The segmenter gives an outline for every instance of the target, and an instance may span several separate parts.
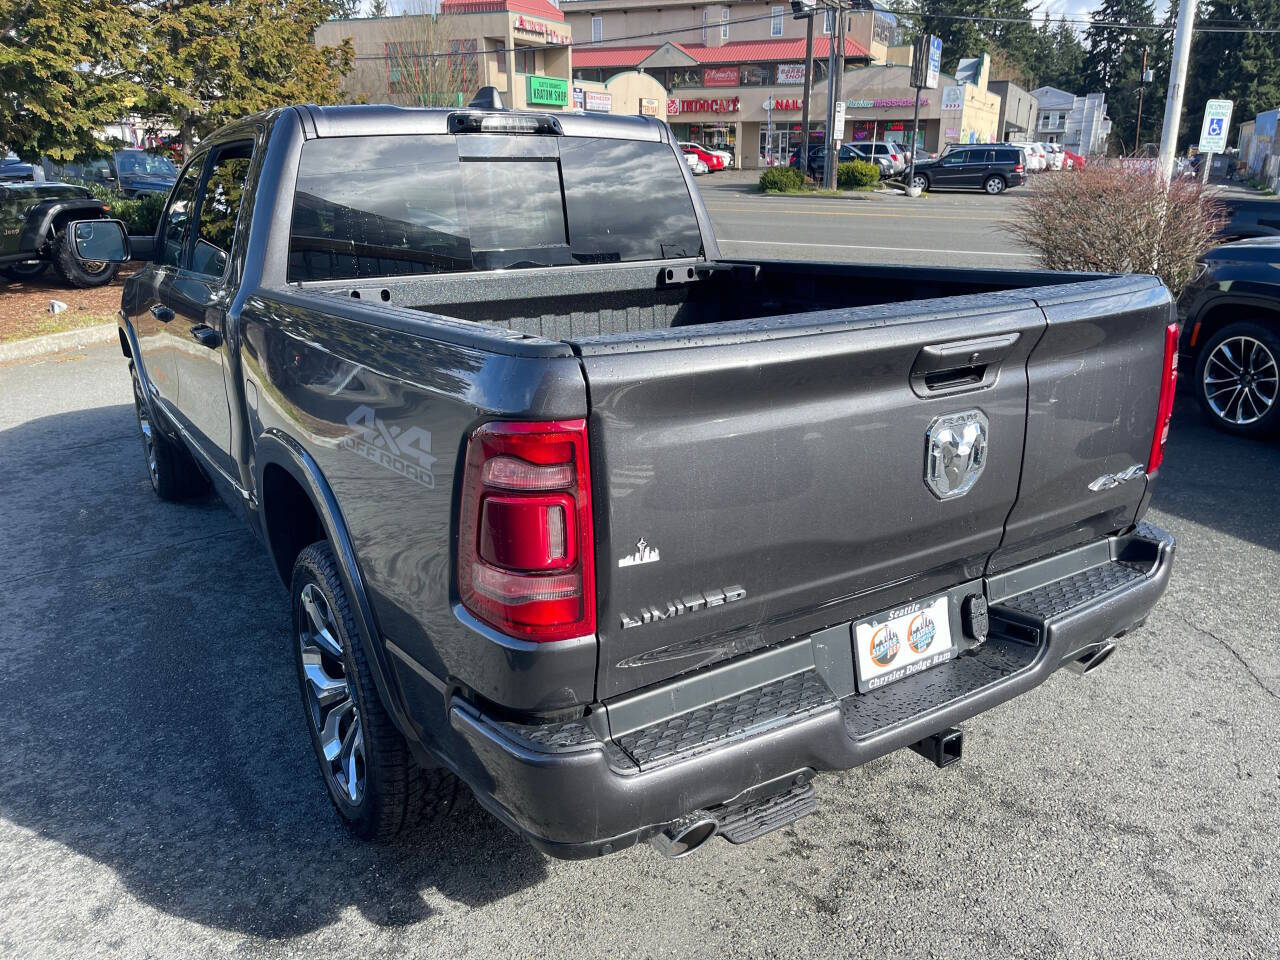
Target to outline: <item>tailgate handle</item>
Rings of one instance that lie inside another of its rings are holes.
[[[1019,332],[1005,335],[930,345],[922,348],[915,361],[911,373],[911,385],[914,392],[921,397],[965,390],[985,388],[993,383],[1001,363],[1011,352],[1019,337]]]

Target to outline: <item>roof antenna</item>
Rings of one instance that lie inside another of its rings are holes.
[[[493,86],[486,86],[479,89],[468,106],[473,109],[479,109],[501,111],[506,110],[498,90]]]

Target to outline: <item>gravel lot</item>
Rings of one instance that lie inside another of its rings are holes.
[[[1178,535],[1179,553],[1170,594],[1107,667],[1083,680],[1061,673],[1041,688],[968,724],[965,762],[941,772],[906,751],[858,770],[819,778],[820,813],[744,848],[717,841],[689,861],[668,862],[646,847],[585,864],[542,858],[468,801],[457,805],[444,829],[379,849],[348,840],[329,810],[305,735],[292,673],[285,593],[256,542],[217,501],[165,506],[150,492],[135,431],[125,362],[108,346],[0,369],[0,657],[0,722],[7,761],[0,791],[0,957],[231,957],[772,957],[777,956],[1274,958],[1280,885],[1276,817],[1280,770],[1280,636],[1273,597],[1280,578],[1280,506],[1273,487],[1280,446],[1237,441],[1212,431],[1183,399],[1152,518]]]

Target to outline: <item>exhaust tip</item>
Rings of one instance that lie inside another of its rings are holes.
[[[1098,645],[1068,664],[1069,669],[1082,676],[1094,671],[1110,658],[1118,648],[1118,644],[1113,640]]]
[[[674,826],[665,829],[653,837],[648,841],[667,859],[679,859],[692,854],[717,834],[719,827],[717,820],[706,811],[700,811],[687,817]]]

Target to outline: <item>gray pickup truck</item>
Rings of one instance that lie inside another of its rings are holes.
[[[648,840],[669,856],[687,854],[717,834],[742,843],[814,811],[815,778],[910,746],[942,767],[961,756],[961,722],[1035,687],[1064,665],[1092,670],[1147,616],[1169,580],[1174,541],[1143,521],[1172,406],[1177,346],[1170,294],[1152,277],[738,260],[721,256],[696,187],[667,126],[646,118],[512,112],[489,108],[288,107],[235,122],[204,141],[181,172],[155,237],[127,238],[118,222],[76,224],[76,248],[88,259],[147,261],[125,283],[120,323],[151,480],[160,497],[182,498],[212,485],[260,537],[291,596],[302,715],[334,805],[358,837],[387,838],[419,818],[451,771],[503,822],[556,857],[597,857]]]

